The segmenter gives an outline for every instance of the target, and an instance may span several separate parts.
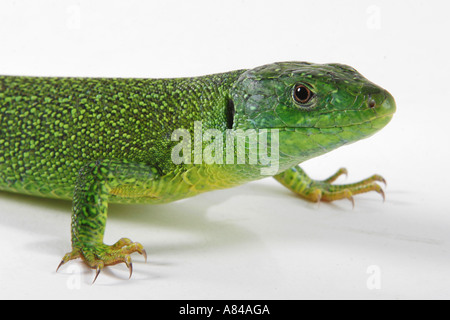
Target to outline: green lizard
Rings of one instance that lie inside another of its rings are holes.
[[[341,169],[328,179],[321,181],[310,179],[298,165],[303,161],[374,134],[389,122],[396,108],[393,97],[386,91],[370,82],[351,67],[339,64],[314,64],[303,62],[285,62],[271,64],[252,69],[191,78],[161,79],[58,78],[0,76],[0,190],[52,198],[69,199],[73,201],[72,226],[72,251],[64,256],[59,267],[70,260],[80,258],[91,268],[96,269],[95,280],[103,267],[125,262],[132,274],[131,252],[147,255],[142,245],[125,238],[110,246],[103,243],[108,203],[163,203],[193,196],[206,191],[232,187],[270,175],[300,196],[313,202],[352,199],[355,194],[372,191],[385,195],[378,182],[385,182],[378,174],[354,184],[338,185],[331,183],[346,170]],[[245,135],[239,149],[222,142],[234,142],[242,131]],[[255,149],[252,138],[256,137],[260,147]]]

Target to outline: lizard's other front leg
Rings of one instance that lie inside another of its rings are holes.
[[[123,238],[113,245],[104,245],[103,240],[107,217],[108,199],[113,194],[115,189],[125,186],[130,186],[135,190],[144,190],[150,188],[152,181],[158,177],[156,170],[146,165],[112,160],[101,160],[86,165],[80,170],[74,192],[72,222],[72,251],[66,254],[58,267],[73,259],[80,258],[91,268],[97,270],[94,283],[103,267],[121,263],[125,263],[129,269],[131,278],[132,268],[130,253],[138,252],[146,257],[146,252],[141,244],[133,242],[127,238]]]
[[[386,183],[383,177],[375,175],[356,183],[338,185],[332,184],[337,178],[343,174],[347,174],[347,170],[344,168],[339,169],[336,173],[327,179],[323,180],[313,180],[298,165],[274,176],[274,178],[296,194],[305,199],[314,202],[321,202],[319,201],[329,202],[342,199],[349,199],[354,206],[353,196],[357,194],[375,191],[381,194],[384,200],[385,197],[384,192],[380,185],[376,182]]]

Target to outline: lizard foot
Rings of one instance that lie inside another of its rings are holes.
[[[347,170],[344,168],[339,169],[335,174],[324,180],[316,180],[312,179],[298,166],[297,166],[274,177],[284,185],[301,197],[312,202],[329,202],[342,199],[347,199],[351,201],[354,208],[354,202],[353,195],[374,191],[380,194],[385,199],[384,191],[378,183],[380,182],[386,185],[385,179],[379,175],[374,175],[357,183],[337,185],[332,183],[342,175],[347,175]]]
[[[96,283],[95,282],[102,269],[106,266],[110,266],[121,263],[125,263],[130,271],[130,279],[132,274],[133,268],[130,254],[137,252],[145,257],[145,261],[147,261],[147,254],[143,247],[140,243],[133,242],[129,239],[123,238],[112,246],[103,244],[97,245],[85,245],[81,247],[75,247],[72,252],[66,254],[61,261],[56,271],[58,271],[60,267],[69,261],[79,258],[82,258],[85,263],[91,268],[96,270],[96,274],[92,283]]]
[[[324,180],[311,180],[310,184],[304,191],[301,196],[313,202],[329,202],[342,199],[347,199],[351,201],[354,208],[355,203],[353,197],[353,195],[374,191],[380,194],[385,202],[385,194],[381,186],[376,182],[380,182],[386,185],[385,179],[379,175],[373,175],[368,178],[355,183],[338,185],[332,183],[340,176],[346,174],[347,176],[347,171],[345,168],[341,168],[332,176]]]

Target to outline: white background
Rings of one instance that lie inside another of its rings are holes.
[[[387,178],[386,203],[376,193],[357,196],[355,210],[347,200],[318,206],[301,200],[270,178],[232,189],[212,192],[190,199],[165,205],[111,205],[105,241],[112,243],[124,236],[140,241],[148,250],[149,260],[145,265],[141,256],[134,256],[134,274],[130,281],[124,264],[106,269],[91,287],[94,272],[78,262],[72,262],[54,273],[59,261],[70,248],[70,203],[0,192],[0,298],[44,298],[269,299],[335,298],[384,299],[450,298],[450,282],[449,137],[450,110],[449,97],[449,1],[236,1],[60,1],[21,1],[1,0],[0,5],[0,74],[55,76],[171,77],[200,75],[256,66],[276,61],[299,60],[321,63],[338,62],[351,65],[372,81],[388,89],[396,99],[398,111],[390,124],[375,136],[309,161],[303,165],[312,177],[325,178],[342,166],[348,167],[349,177],[338,182],[355,181],[377,172]]]

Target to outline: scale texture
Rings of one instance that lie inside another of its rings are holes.
[[[268,176],[263,170],[274,164],[263,160],[251,146],[250,138],[244,140],[245,160],[239,161],[238,151],[233,148],[231,161],[225,156],[229,150],[222,144],[216,146],[212,155],[216,161],[212,163],[204,158],[199,161],[194,149],[206,152],[221,134],[222,142],[232,133],[245,131],[267,140],[266,146],[272,157],[277,150],[276,168],[270,175],[300,196],[311,201],[353,200],[353,195],[374,190],[384,195],[379,183],[385,180],[377,174],[355,184],[335,185],[333,181],[347,170],[341,169],[328,179],[321,181],[310,179],[299,165],[303,161],[372,135],[388,123],[395,111],[395,101],[387,91],[369,81],[352,68],[341,64],[314,64],[303,62],[285,62],[271,64],[252,69],[191,78],[159,79],[63,78],[0,76],[0,190],[51,198],[73,200],[72,227],[72,251],[64,257],[61,264],[79,257],[99,273],[103,267],[123,262],[132,270],[130,255],[133,251],[146,255],[141,245],[124,237],[111,247],[103,243],[108,203],[164,203],[193,196],[202,192],[231,187]],[[180,142],[172,137],[175,130],[181,129],[193,133],[199,123],[203,139],[211,132],[217,133],[214,139],[199,140],[194,133],[190,138],[191,162],[174,163],[173,150]]]

